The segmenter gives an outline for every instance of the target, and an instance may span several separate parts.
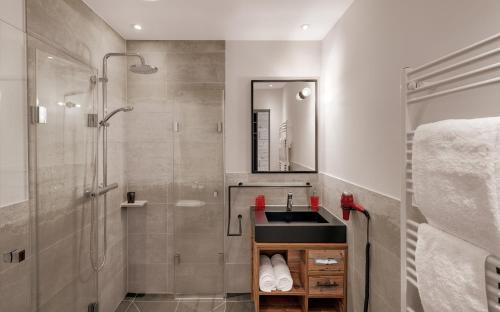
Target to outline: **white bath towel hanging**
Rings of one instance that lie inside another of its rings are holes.
[[[276,279],[274,274],[274,270],[270,258],[266,255],[260,255],[259,280],[259,287],[261,291],[266,292],[270,292],[276,289]]]
[[[276,278],[276,286],[278,290],[283,291],[288,291],[292,290],[293,286],[293,280],[288,266],[284,257],[280,254],[276,254],[271,257],[271,262],[274,270],[274,274]]]
[[[485,281],[485,262],[489,253],[469,243],[426,224],[420,224],[418,230],[418,236],[416,252],[416,261],[417,283],[424,312],[488,312]]]
[[[421,126],[417,128],[414,135],[412,168],[415,202],[430,224],[445,231],[472,243],[496,255],[500,254],[500,117],[465,120],[447,120]]]

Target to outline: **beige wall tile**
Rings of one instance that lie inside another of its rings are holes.
[[[169,277],[168,274],[168,266],[161,263],[157,264],[128,264],[128,292],[145,293],[167,293],[167,281]]]
[[[147,264],[166,263],[168,262],[167,255],[167,234],[128,234],[128,244],[133,247],[128,249],[128,264]]]
[[[353,192],[356,201],[363,205],[369,210],[371,217],[370,233],[371,249],[371,293],[370,306],[373,311],[398,311],[400,304],[400,280],[399,211],[399,205],[398,201],[320,173],[321,193],[324,206],[334,214],[341,218],[340,196],[343,191]],[[366,221],[363,215],[352,213],[350,221],[346,221],[348,228],[349,260],[349,311],[357,311],[362,308],[364,288],[364,277],[366,234]]]

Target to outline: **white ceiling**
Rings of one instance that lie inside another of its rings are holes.
[[[87,4],[91,8],[111,26],[126,39],[131,40],[322,40],[325,36],[354,0],[159,0],[154,2],[142,0],[84,0]],[[133,29],[132,24],[141,24],[144,30],[138,31]],[[310,24],[310,28],[306,32],[300,28],[304,24]]]

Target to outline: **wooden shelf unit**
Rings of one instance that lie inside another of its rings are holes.
[[[252,294],[256,312],[347,312],[347,244],[312,244],[303,243],[293,244],[271,243],[259,243],[252,240]],[[279,291],[263,292],[259,290],[259,278],[260,254],[271,256],[277,253],[282,254],[286,260],[291,272],[294,283],[293,289],[288,292]],[[317,264],[315,259],[335,259],[337,263],[327,264]]]

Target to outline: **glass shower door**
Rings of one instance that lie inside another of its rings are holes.
[[[223,133],[222,129],[224,88],[222,84],[211,84],[179,83],[170,87],[174,94],[174,177],[172,203],[174,215],[174,248],[175,292],[177,296],[190,297],[222,297],[224,292],[224,236],[223,232],[224,210]]]
[[[97,128],[89,127],[88,116],[96,112],[96,86],[90,79],[97,74],[92,68],[37,49],[36,54],[36,109],[34,113],[37,121],[34,127],[36,174],[36,229],[37,271],[37,293],[38,311],[73,311],[77,312],[90,311],[88,307],[97,302],[97,273],[93,270],[90,258],[91,238],[91,200],[85,196],[85,190],[91,186],[93,175],[93,155]]]

